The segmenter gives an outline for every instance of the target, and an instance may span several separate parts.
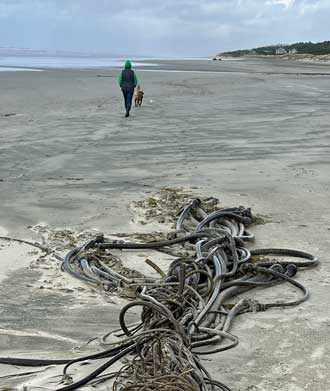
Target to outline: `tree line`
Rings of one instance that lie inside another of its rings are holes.
[[[266,46],[250,49],[239,50],[221,53],[220,55],[228,55],[236,57],[247,55],[276,55],[276,50],[280,47],[284,49],[288,52],[294,49],[296,49],[299,54],[303,54],[322,55],[330,54],[330,41],[324,41],[316,43],[310,42],[299,42],[291,44],[281,44]]]

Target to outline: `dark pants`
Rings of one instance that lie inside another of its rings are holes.
[[[134,89],[122,89],[122,91],[124,98],[126,112],[129,112],[131,108],[132,104],[133,97],[134,93]]]

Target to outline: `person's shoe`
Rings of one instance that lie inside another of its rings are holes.
[[[129,117],[129,112],[127,111],[125,115],[125,117]]]

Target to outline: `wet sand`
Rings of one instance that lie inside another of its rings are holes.
[[[241,344],[234,350],[210,358],[205,363],[216,376],[235,390],[298,391],[306,389],[329,390],[327,375],[330,368],[328,339],[329,335],[330,311],[328,304],[330,225],[330,132],[329,128],[330,66],[326,64],[306,64],[286,61],[249,59],[236,61],[160,61],[158,68],[137,69],[146,96],[142,108],[133,110],[130,119],[123,118],[123,101],[115,80],[119,70],[49,70],[42,72],[0,72],[0,159],[1,225],[6,235],[36,239],[28,227],[43,222],[52,228],[95,229],[108,232],[133,230],[128,204],[165,186],[192,188],[196,195],[215,195],[227,206],[245,205],[271,218],[271,223],[253,228],[257,238],[256,247],[285,247],[301,249],[318,255],[323,263],[317,270],[300,273],[298,277],[311,291],[311,300],[296,308],[244,315],[232,332],[241,338]],[[36,268],[27,268],[28,262],[38,256],[22,244],[14,251],[7,242],[0,242],[2,278],[1,285],[0,351],[2,356],[11,355],[47,357],[47,352],[55,357],[74,356],[73,348],[94,336],[103,334],[113,327],[120,305],[90,290],[82,291],[80,296],[59,289],[42,289],[44,279],[61,278],[61,271],[46,264]],[[62,288],[77,284],[68,277],[63,277]],[[0,376],[8,375],[8,367],[0,366]],[[8,379],[4,385],[19,384],[17,379]],[[262,296],[270,300],[271,293]]]

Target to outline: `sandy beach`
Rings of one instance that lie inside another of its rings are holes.
[[[330,242],[330,112],[330,65],[258,59],[216,61],[151,61],[157,67],[141,66],[137,71],[145,96],[142,108],[133,109],[130,119],[124,118],[123,101],[117,82],[118,69],[48,69],[41,72],[0,72],[0,194],[0,235],[47,243],[51,235],[60,256],[70,247],[70,241],[53,234],[67,229],[76,243],[83,243],[86,234],[162,230],[162,224],[139,225],[130,203],[146,198],[165,187],[188,189],[195,196],[216,196],[226,207],[243,205],[268,218],[269,223],[251,228],[256,236],[255,247],[285,247],[303,250],[317,255],[322,263],[317,269],[299,273],[299,278],[311,292],[310,300],[298,307],[245,314],[234,325],[233,333],[240,337],[240,345],[233,350],[203,359],[211,374],[237,391],[277,391],[329,390],[330,349],[328,344],[330,319],[328,292],[330,284],[329,248]],[[59,261],[50,256],[42,258],[39,249],[0,239],[0,356],[60,358],[96,349],[85,342],[117,327],[118,311],[125,300],[87,286],[61,271]],[[57,387],[59,369],[53,367],[32,376],[21,374],[38,370],[0,365],[0,388],[28,386],[27,390],[51,390]],[[274,293],[260,291],[260,295],[266,300],[274,297]],[[103,384],[97,390],[107,390]],[[136,254],[133,265],[138,265]]]

